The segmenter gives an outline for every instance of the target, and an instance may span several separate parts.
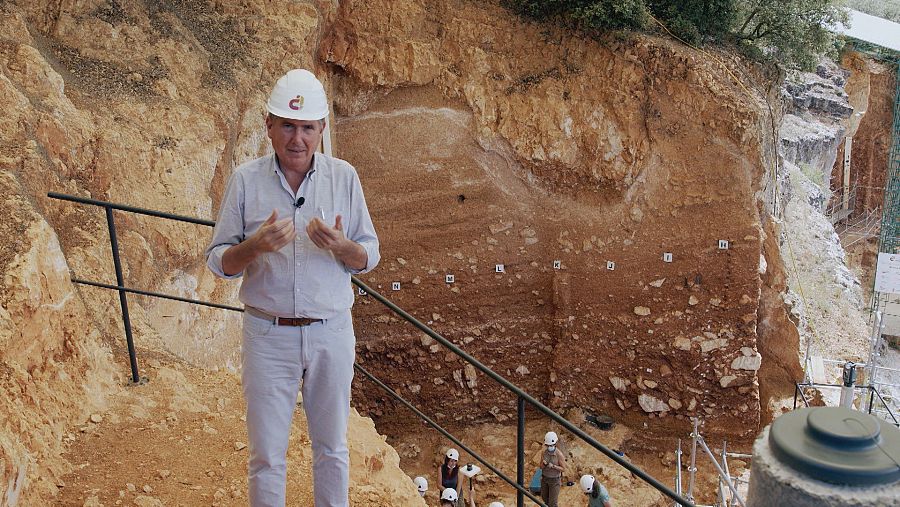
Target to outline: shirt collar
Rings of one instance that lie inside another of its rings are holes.
[[[314,153],[313,158],[312,164],[310,170],[305,174],[305,179],[310,179],[317,170],[318,162],[320,157],[318,153]],[[280,166],[280,163],[278,159],[277,154],[273,153],[272,155],[273,161],[273,171],[278,175],[283,176],[283,172]]]

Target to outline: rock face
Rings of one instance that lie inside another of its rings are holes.
[[[112,366],[110,351],[69,279],[69,269],[60,247],[56,233],[36,211],[15,174],[0,169],[0,212],[5,218],[0,225],[0,237],[5,238],[0,253],[4,274],[0,281],[0,412],[0,489],[4,501],[12,505],[42,505],[39,499],[56,491],[59,477],[69,470],[67,464],[57,459],[64,447],[64,437],[72,426],[86,420],[92,411],[106,407],[105,395],[115,381],[121,381]]]
[[[493,3],[400,0],[271,4],[263,0],[154,2],[128,0],[49,3],[13,0],[0,5],[0,150],[7,245],[0,249],[5,276],[0,331],[3,351],[2,485],[27,477],[39,505],[54,489],[60,429],[44,417],[49,410],[62,427],[97,412],[112,384],[125,380],[116,293],[71,287],[69,276],[109,282],[112,275],[103,211],[46,199],[51,190],[205,218],[213,217],[233,167],[269,150],[261,117],[270,85],[290,67],[314,68],[334,97],[335,152],[357,166],[383,243],[383,265],[364,279],[382,292],[402,281],[392,298],[491,367],[558,409],[576,406],[644,423],[639,394],[646,394],[669,408],[653,413],[687,427],[686,418],[715,402],[707,432],[756,433],[759,409],[756,371],[728,368],[742,346],[755,351],[763,338],[759,261],[766,229],[767,169],[773,159],[765,96],[748,96],[717,63],[671,41],[639,36],[590,41],[553,28],[524,23]],[[361,362],[440,421],[505,420],[514,414],[515,399],[361,295],[355,316]],[[237,285],[214,280],[201,258],[210,232],[200,227],[116,212],[126,283],[132,287],[234,304]],[[208,368],[239,368],[239,315],[173,302],[129,297],[140,359],[153,350]],[[354,404],[388,430],[408,416],[362,379],[354,386]],[[764,251],[769,267],[781,263],[777,248]],[[770,82],[760,69],[747,67],[743,75]],[[722,344],[704,352],[694,337]],[[114,364],[100,336],[116,344]],[[624,393],[610,385],[610,377],[621,379]]]
[[[846,131],[846,123],[854,110],[844,89],[848,73],[827,59],[818,65],[815,73],[807,72],[793,72],[788,75],[782,91],[788,105],[779,131],[780,141],[780,152],[785,160],[805,169],[810,173],[824,174],[823,182],[829,180],[839,144],[843,142]],[[820,201],[817,205],[823,209],[825,202]]]
[[[433,327],[503,375],[514,378],[524,363],[530,373],[518,383],[556,407],[581,406],[594,411],[621,409],[620,418],[644,419],[636,390],[613,396],[623,383],[610,384],[611,377],[634,382],[642,372],[671,368],[671,381],[659,385],[656,399],[679,398],[687,388],[699,393],[700,402],[663,412],[683,420],[711,402],[718,405],[707,430],[755,433],[759,407],[753,370],[734,371],[745,391],[723,388],[718,381],[740,347],[756,348],[760,253],[764,234],[757,196],[772,149],[763,97],[747,97],[719,66],[666,41],[642,37],[591,42],[542,26],[524,24],[499,8],[452,1],[341,2],[333,29],[323,41],[319,53],[335,70],[338,150],[360,170],[388,261],[365,279],[384,290],[394,281],[419,280],[390,296],[415,315],[441,314]],[[381,370],[396,385],[422,385],[413,400],[441,420],[464,421],[513,416],[515,400],[491,381],[461,382],[459,360],[435,346],[421,346],[412,328],[382,317],[384,310],[372,300],[359,297],[357,311],[361,363]],[[381,392],[362,381],[354,398],[374,414],[386,432],[403,416]],[[700,346],[686,347],[675,338],[711,332],[718,346],[703,353]],[[747,426],[737,429],[729,422],[745,402],[752,408],[740,418]],[[728,250],[718,248],[720,238],[730,242]],[[445,284],[445,274],[455,274],[455,283]],[[780,263],[777,249],[768,262]]]

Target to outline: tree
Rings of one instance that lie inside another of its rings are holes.
[[[545,20],[549,18],[564,22],[576,28],[590,32],[620,29],[641,29],[646,25],[647,17],[646,7],[643,0],[505,0],[503,3],[520,14],[536,20]]]
[[[726,37],[735,22],[738,11],[738,0],[647,0],[647,5],[650,11],[665,24],[668,29],[679,37],[694,44],[710,41],[719,41]]]
[[[823,53],[835,53],[837,39],[829,29],[839,22],[846,22],[847,14],[841,3],[845,0],[503,0],[504,4],[519,13],[536,20],[554,20],[589,33],[614,29],[640,30],[649,28],[649,14],[658,19],[672,33],[693,44],[712,42],[733,43],[754,55],[773,59],[789,67],[812,68]]]
[[[814,67],[821,55],[834,53],[836,38],[829,28],[840,22],[847,22],[847,11],[834,0],[748,0],[741,3],[741,9],[738,15],[738,24],[733,31],[733,36],[739,44],[743,44],[771,51],[774,57],[780,62],[790,67],[809,68]]]

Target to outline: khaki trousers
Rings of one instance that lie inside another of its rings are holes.
[[[558,507],[558,501],[561,485],[561,477],[551,478],[546,478],[542,476],[541,481],[541,498],[548,507]]]

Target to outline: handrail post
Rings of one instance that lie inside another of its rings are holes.
[[[525,480],[525,406],[525,399],[519,395],[517,405],[517,481],[520,486],[527,487],[524,482]],[[517,490],[517,507],[524,507],[524,495],[521,490]]]
[[[125,290],[118,290],[122,315],[126,338],[132,377],[132,382],[136,384],[140,383],[138,368],[127,302],[127,295]],[[119,252],[116,230],[112,207],[105,206],[106,215],[114,265],[117,283],[120,288],[125,286]]]

